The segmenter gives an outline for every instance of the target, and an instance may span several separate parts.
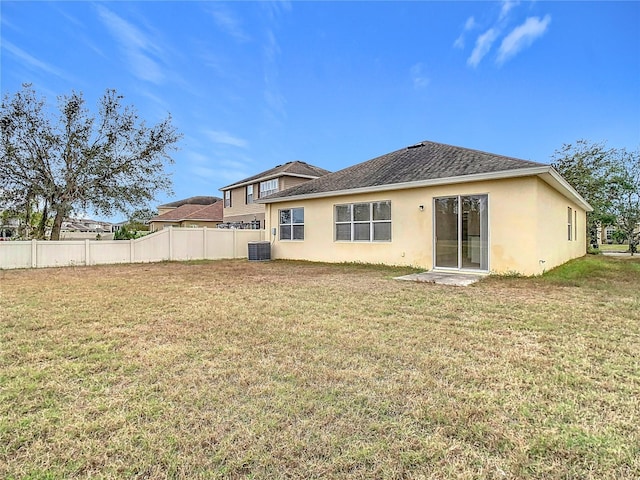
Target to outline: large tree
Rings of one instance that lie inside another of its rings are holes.
[[[629,249],[632,255],[637,251],[637,247],[640,239],[640,150],[630,152],[625,150],[621,150],[619,155],[620,163],[618,168],[619,172],[617,180],[619,187],[619,192],[613,202],[613,209],[616,216],[616,224],[619,230],[623,233],[629,244]]]
[[[25,85],[21,91],[4,97],[0,110],[0,203],[15,209],[29,209],[36,201],[43,216],[41,230],[49,218],[53,217],[51,240],[58,240],[63,219],[74,211],[93,209],[95,213],[110,216],[117,212],[126,213],[132,209],[146,206],[160,191],[171,192],[171,178],[165,171],[165,164],[174,162],[168,153],[175,150],[181,135],[172,124],[170,115],[158,124],[149,126],[139,118],[133,107],[122,105],[122,97],[114,90],[108,89],[100,100],[97,115],[93,116],[86,107],[82,94],[74,92],[58,98],[58,113],[56,117],[47,110],[45,101],[38,97],[30,85]]]
[[[618,194],[619,186],[617,180],[618,172],[618,155],[615,149],[608,148],[602,143],[591,143],[585,140],[580,140],[573,144],[565,144],[552,155],[552,165],[576,190],[582,197],[590,203],[594,210],[587,214],[587,233],[592,243],[597,243],[597,232],[599,228],[615,224],[615,215],[613,207],[613,203]]]

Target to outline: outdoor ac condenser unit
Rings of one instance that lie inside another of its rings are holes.
[[[271,260],[271,251],[270,247],[271,245],[269,241],[258,241],[254,242],[248,242],[248,261],[266,261]]]

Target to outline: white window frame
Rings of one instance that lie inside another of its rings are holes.
[[[572,242],[573,238],[573,212],[571,207],[567,207],[567,240]]]
[[[260,198],[262,198],[277,192],[279,188],[279,181],[278,177],[273,179],[267,180],[260,183]]]
[[[346,204],[334,204],[334,241],[339,242],[376,243],[386,243],[392,241],[392,225],[391,200],[381,200],[383,201],[365,202],[357,202]],[[379,204],[386,204],[389,206],[389,218],[381,219],[374,219],[374,205]],[[375,225],[389,224],[389,238],[381,239],[375,239]],[[355,220],[355,210],[357,205],[367,205],[369,210],[368,220]],[[361,225],[368,225],[369,226],[368,239],[355,239],[356,235],[356,226]],[[337,211],[339,207],[348,207],[350,220],[338,221]],[[349,239],[339,239],[337,230],[339,225],[349,225]]]
[[[278,211],[279,235],[279,239],[282,241],[303,241],[305,232],[304,223],[304,207],[298,207],[294,208],[280,209]],[[287,221],[283,222],[283,212],[289,212],[288,219]],[[283,235],[283,232],[288,232],[288,235]]]
[[[254,188],[253,184],[246,186],[246,204],[251,204],[254,202],[253,197]]]
[[[224,207],[226,208],[230,208],[231,206],[231,190],[227,190],[225,191],[224,192]]]

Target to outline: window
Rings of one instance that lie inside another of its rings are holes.
[[[231,192],[232,191],[228,190],[224,192],[224,207],[226,208],[231,207]]]
[[[278,191],[279,185],[278,178],[270,180],[264,181],[260,183],[260,198],[265,197]]]
[[[578,241],[577,240],[578,234],[578,227],[577,214],[577,210],[574,210],[574,240]]]
[[[335,241],[391,241],[391,201],[382,201],[380,202],[345,204],[335,206]]]
[[[280,240],[304,240],[304,208],[293,208],[291,209],[285,209],[279,210],[279,218]]]
[[[253,202],[253,185],[247,185],[246,188],[246,204],[252,204]]]
[[[568,206],[567,228],[568,236],[567,240],[571,241],[572,240],[573,226],[573,217],[572,208]]]

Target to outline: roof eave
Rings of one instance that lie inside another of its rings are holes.
[[[547,171],[539,175],[540,178],[560,192],[566,197],[576,202],[588,212],[595,210],[557,171],[552,167],[550,165]]]
[[[319,176],[315,175],[299,174],[295,173],[283,172],[278,173],[274,174],[256,178],[248,181],[244,181],[231,185],[219,188],[219,191],[225,191],[230,190],[241,187],[254,184],[265,181],[286,176],[293,177],[312,179],[319,178]]]
[[[435,186],[456,183],[465,183],[504,178],[538,175],[546,172],[551,166],[542,166],[508,170],[496,172],[483,173],[423,180],[374,186],[315,193],[261,199],[256,201],[256,203],[274,203],[283,201],[307,199],[308,198],[320,198],[341,195],[350,195],[364,193],[409,189],[422,187]]]
[[[279,202],[331,197],[341,195],[349,195],[426,187],[457,183],[464,183],[530,176],[537,176],[577,203],[588,211],[594,210],[589,203],[573,189],[569,183],[565,181],[551,165],[542,165],[533,167],[467,175],[399,183],[332,191],[298,195],[283,196],[272,198],[258,199],[255,203],[279,203]]]

